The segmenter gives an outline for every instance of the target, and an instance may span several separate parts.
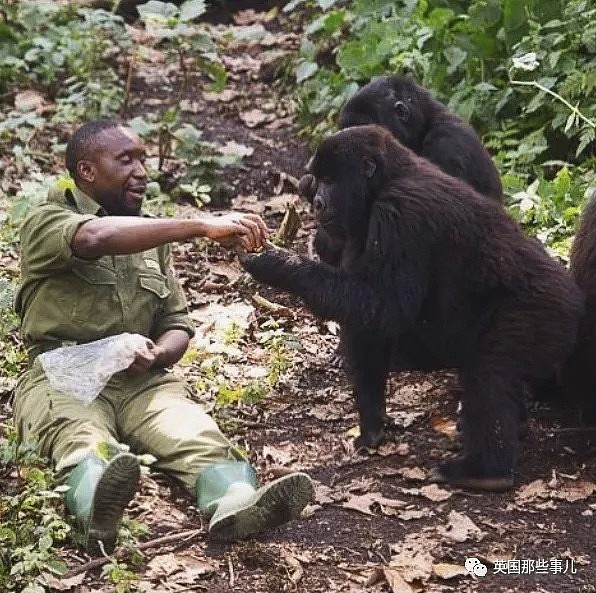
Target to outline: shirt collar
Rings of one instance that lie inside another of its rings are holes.
[[[70,191],[76,205],[78,211],[83,214],[91,214],[101,216],[107,215],[105,211],[101,205],[81,191],[78,187],[75,187],[66,191]]]

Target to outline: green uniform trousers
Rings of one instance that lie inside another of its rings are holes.
[[[16,388],[14,402],[14,417],[20,441],[37,441],[41,453],[52,460],[58,472],[63,472],[97,450],[98,443],[125,443],[137,454],[152,454],[157,460],[151,468],[172,474],[194,493],[197,474],[207,466],[229,459],[244,459],[240,453],[221,432],[216,423],[200,406],[189,399],[189,387],[163,370],[152,370],[141,376],[134,377],[124,372],[114,375],[97,399],[87,405],[68,395],[52,389],[38,360],[23,377]]]

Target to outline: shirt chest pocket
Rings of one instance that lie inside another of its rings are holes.
[[[139,282],[142,289],[155,296],[161,299],[165,299],[171,294],[171,290],[168,288],[166,279],[164,276],[155,274],[139,273]]]
[[[111,318],[118,309],[117,278],[115,271],[112,267],[98,262],[88,263],[77,263],[71,268],[74,275],[71,296],[73,304],[72,317],[74,321],[85,322],[96,319],[99,324],[107,322],[107,318]]]

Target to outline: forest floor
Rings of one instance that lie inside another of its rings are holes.
[[[294,469],[309,472],[316,484],[316,500],[302,519],[243,543],[217,546],[208,542],[205,525],[187,494],[165,476],[149,474],[129,509],[129,516],[146,524],[150,532],[142,541],[157,540],[135,570],[140,576],[139,590],[152,593],[196,591],[257,593],[291,591],[326,593],[371,591],[401,593],[479,592],[583,593],[596,592],[596,544],[594,517],[596,510],[596,451],[593,435],[565,429],[573,424],[570,415],[543,405],[531,410],[528,436],[522,442],[516,489],[502,494],[472,493],[426,483],[428,470],[459,449],[455,423],[459,389],[455,373],[408,373],[391,377],[387,410],[396,423],[393,435],[374,455],[355,455],[353,441],[357,418],[349,384],[342,370],[331,368],[327,361],[337,343],[337,327],[316,320],[296,300],[257,285],[244,274],[233,255],[213,245],[187,243],[176,247],[177,266],[198,331],[196,346],[174,372],[197,386],[196,399],[212,411],[231,439],[246,450],[264,480]],[[185,120],[204,131],[205,138],[225,144],[230,140],[251,149],[240,167],[226,167],[221,175],[234,191],[230,208],[263,214],[271,228],[278,228],[287,202],[296,203],[303,222],[295,248],[306,253],[313,223],[308,207],[296,196],[295,178],[300,176],[310,153],[307,141],[299,136],[286,102],[275,93],[268,64],[273,49],[285,54],[297,48],[299,37],[251,12],[235,15],[242,27],[260,24],[270,31],[254,41],[229,41],[222,51],[230,82],[222,93],[210,93],[202,77],[193,75],[182,93],[179,72],[164,63],[157,49],[138,66],[131,88],[132,117],[180,102]],[[71,569],[82,571],[54,584],[55,590],[107,593],[113,589],[80,551],[69,547],[62,552]],[[265,381],[275,368],[280,373],[266,397],[215,406],[222,385],[233,386]],[[475,557],[488,566],[486,577],[473,577],[463,568],[467,557]],[[256,293],[283,307],[274,312],[253,299]],[[234,340],[228,340],[232,321],[244,330]],[[177,216],[196,215],[191,206],[178,206]],[[271,332],[278,331],[281,347],[271,348]],[[11,413],[5,393],[0,416]],[[175,535],[175,541],[157,539]]]

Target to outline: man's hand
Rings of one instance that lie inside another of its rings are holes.
[[[135,359],[132,364],[128,367],[127,372],[133,375],[141,375],[147,372],[155,363],[158,358],[162,353],[163,347],[157,345],[149,339],[147,339],[146,344],[136,349],[135,354]]]
[[[206,227],[205,232],[205,236],[227,247],[241,247],[250,252],[254,252],[264,245],[270,232],[262,218],[255,214],[232,214],[202,220]]]

